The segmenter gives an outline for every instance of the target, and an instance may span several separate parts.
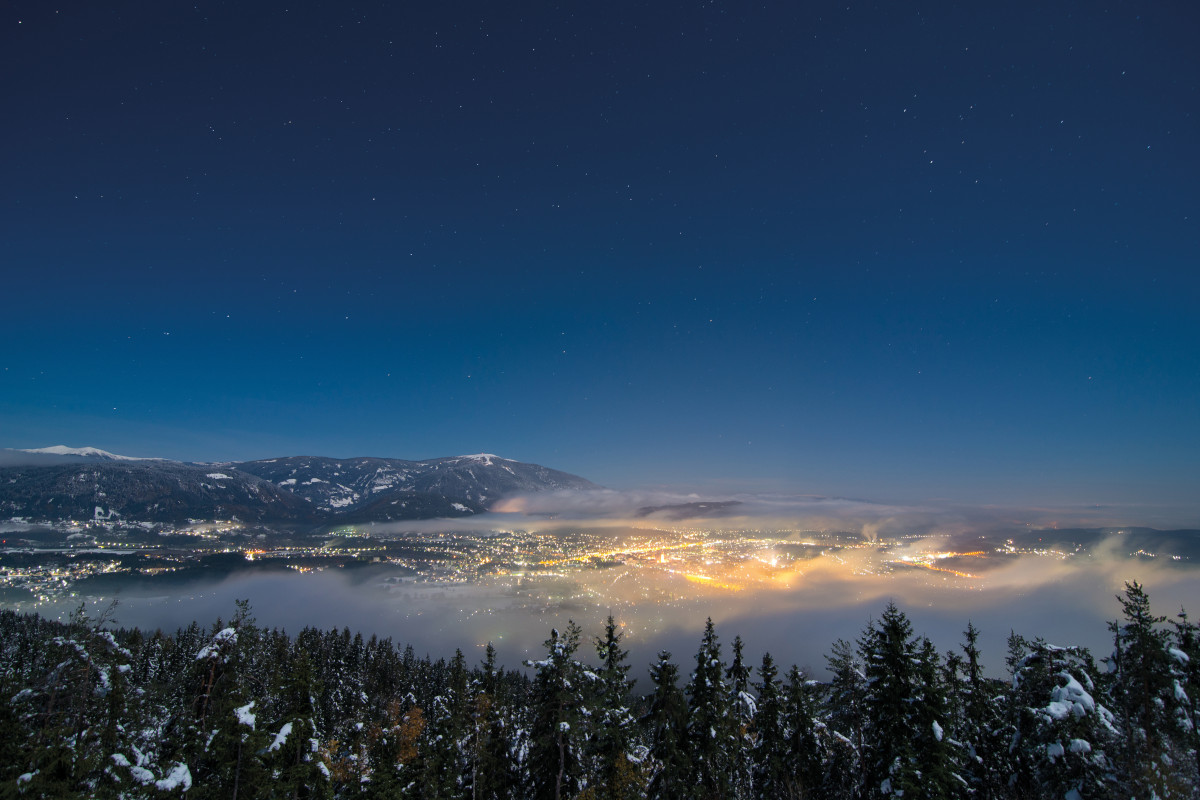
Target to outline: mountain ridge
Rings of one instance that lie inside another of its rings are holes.
[[[289,456],[241,462],[182,462],[163,459],[120,457],[97,448],[51,448],[0,451],[8,460],[0,460],[0,518],[182,522],[192,519],[229,519],[314,526],[470,516],[489,510],[500,498],[513,494],[562,489],[597,489],[596,485],[579,476],[487,453],[420,460],[372,457],[342,459],[320,456]]]

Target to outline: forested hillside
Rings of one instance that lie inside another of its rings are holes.
[[[110,628],[106,616],[89,620],[81,612],[68,624],[0,611],[0,797],[201,798],[698,798],[987,798],[991,800],[1197,797],[1199,741],[1195,724],[1200,696],[1200,630],[1183,613],[1171,620],[1152,614],[1145,590],[1134,582],[1119,599],[1119,619],[1111,624],[1113,651],[1098,662],[1087,650],[1010,636],[1004,680],[982,675],[976,630],[968,624],[962,645],[944,654],[914,631],[904,612],[890,604],[857,638],[833,642],[827,660],[832,679],[822,683],[765,655],[758,666],[745,663],[740,637],[724,649],[710,620],[694,657],[678,660],[663,651],[652,666],[650,686],[634,686],[619,627],[609,618],[602,636],[585,643],[576,624],[550,634],[544,656],[522,671],[502,670],[490,645],[480,663],[469,663],[460,650],[450,661],[421,658],[389,641],[340,631],[301,630],[295,637],[256,624],[246,604],[239,604],[232,619],[164,634]]]

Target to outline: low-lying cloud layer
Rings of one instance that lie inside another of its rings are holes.
[[[854,553],[808,561],[787,580],[751,591],[731,592],[678,579],[652,579],[620,568],[546,574],[519,580],[490,580],[468,585],[373,581],[365,584],[337,571],[309,574],[236,577],[173,597],[123,597],[117,614],[122,624],[172,629],[194,619],[206,622],[231,615],[235,599],[248,598],[260,623],[296,631],[305,626],[359,630],[412,644],[419,653],[446,657],[459,647],[470,657],[491,640],[508,666],[538,655],[551,627],[561,627],[571,618],[580,623],[588,637],[599,633],[604,617],[612,612],[625,627],[634,663],[643,668],[660,648],[671,650],[684,663],[694,654],[705,617],[712,617],[724,642],[740,634],[755,660],[767,649],[780,661],[810,667],[820,674],[833,640],[856,638],[870,618],[878,616],[888,602],[896,602],[941,649],[957,648],[969,620],[982,630],[985,662],[992,674],[1003,675],[1004,641],[1010,630],[1060,643],[1090,646],[1099,657],[1110,648],[1105,622],[1120,613],[1114,596],[1127,580],[1138,580],[1148,587],[1158,613],[1200,608],[1200,586],[1194,570],[1132,560],[1110,550],[1082,560],[1019,555],[988,571],[982,581],[936,576],[920,570],[866,575],[868,556]]]
[[[705,494],[644,490],[622,491],[602,489],[543,492],[509,497],[497,503],[489,513],[454,520],[383,523],[370,527],[377,533],[420,533],[439,528],[482,531],[498,529],[552,530],[568,524],[596,527],[657,527],[669,522],[710,529],[833,531],[857,533],[868,540],[916,535],[941,535],[957,537],[1050,527],[1088,528],[1139,525],[1179,528],[1191,518],[1167,511],[1119,506],[1071,506],[1047,507],[965,506],[946,503],[896,504],[837,497],[791,494]]]
[[[334,569],[315,574],[238,576],[167,598],[125,597],[118,615],[123,624],[165,628],[230,616],[235,598],[249,598],[260,622],[294,632],[304,626],[348,628],[394,638],[436,658],[461,648],[470,656],[490,640],[510,667],[538,654],[550,628],[575,618],[589,636],[598,633],[606,614],[613,613],[624,626],[633,661],[641,669],[664,647],[683,663],[692,657],[706,616],[714,619],[725,642],[740,634],[754,659],[768,648],[779,661],[807,666],[821,674],[832,641],[853,638],[892,600],[942,649],[957,648],[969,620],[981,629],[985,660],[991,674],[1003,674],[1004,641],[1011,630],[1063,644],[1083,644],[1103,656],[1109,649],[1106,621],[1120,613],[1114,597],[1130,579],[1146,584],[1159,614],[1200,608],[1199,558],[1146,552],[1146,541],[1195,547],[1187,533],[1164,537],[1133,532],[1055,534],[1051,525],[1089,527],[1120,523],[1121,514],[1099,509],[1014,509],[899,506],[838,498],[772,495],[697,496],[683,492],[551,492],[510,499],[491,513],[470,518],[371,526],[371,535],[401,537],[445,531],[588,531],[625,539],[669,536],[672,531],[743,531],[760,548],[711,566],[708,576],[646,560],[595,568],[575,563],[516,574],[489,575],[471,583],[414,581],[382,567],[369,581]],[[819,532],[851,532],[847,546],[805,546],[799,543]],[[932,555],[950,549],[962,554],[937,562]],[[1018,544],[1001,553],[1010,534]]]

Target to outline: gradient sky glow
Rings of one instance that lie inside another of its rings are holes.
[[[1200,10],[1188,3],[918,4],[674,2],[651,3],[64,3],[10,2],[1,13],[0,240],[0,446],[90,445],[133,455],[226,461],[294,454],[420,458],[486,451],[567,470],[609,486],[662,485],[813,492],[908,501],[1174,505],[1200,525],[1200,211],[1199,207]]]

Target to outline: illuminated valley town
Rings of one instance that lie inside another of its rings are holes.
[[[985,587],[988,571],[1023,556],[1060,561],[1092,557],[1085,543],[1069,536],[1047,542],[1040,530],[1021,539],[977,536],[963,544],[939,535],[918,534],[871,540],[856,532],[800,530],[777,531],[671,527],[574,527],[565,524],[548,530],[456,530],[454,520],[431,520],[425,532],[385,533],[370,525],[339,527],[321,534],[299,534],[227,520],[193,521],[183,526],[98,520],[37,524],[14,518],[3,538],[0,584],[8,603],[30,607],[80,596],[109,594],[125,589],[152,591],[241,572],[352,573],[393,592],[465,585],[488,585],[530,609],[612,608],[615,604],[670,604],[698,595],[799,588],[810,572],[832,569],[859,576],[888,576],[898,572],[921,573],[926,581],[967,590]],[[1190,562],[1188,554],[1154,552],[1135,545],[1126,557]]]

